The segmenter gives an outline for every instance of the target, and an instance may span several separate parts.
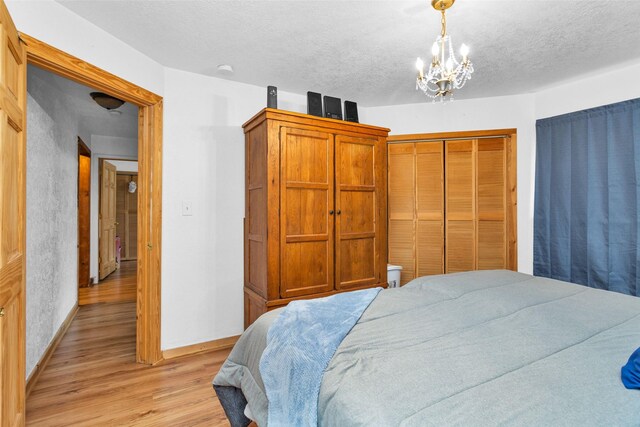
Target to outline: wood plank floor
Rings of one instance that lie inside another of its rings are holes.
[[[122,261],[119,269],[115,271],[104,280],[90,287],[83,287],[79,289],[79,306],[91,304],[107,302],[119,302],[136,301],[137,293],[137,281],[137,261]]]
[[[153,366],[135,364],[135,339],[136,327],[135,302],[93,304],[82,306],[40,377],[27,401],[26,425],[40,426],[229,426],[227,420],[211,385],[211,381],[228,355],[229,350],[204,353],[165,361]]]

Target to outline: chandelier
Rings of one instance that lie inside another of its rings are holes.
[[[452,6],[455,0],[431,0],[432,8],[440,11],[442,15],[441,22],[441,33],[432,46],[431,52],[432,58],[428,73],[424,75],[424,63],[421,57],[417,59],[416,64],[418,75],[416,82],[416,90],[421,90],[429,97],[435,99],[441,96],[441,102],[448,96],[452,97],[453,90],[462,88],[470,78],[474,70],[473,66],[468,57],[469,47],[463,43],[460,48],[460,53],[463,61],[459,63],[455,56],[451,39],[447,32],[445,10]]]

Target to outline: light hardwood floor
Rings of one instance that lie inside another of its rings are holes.
[[[79,306],[90,304],[109,302],[123,302],[136,301],[136,281],[137,261],[122,261],[119,269],[115,271],[104,280],[96,285],[89,287],[83,287],[79,289]]]
[[[42,426],[229,426],[227,420],[211,385],[211,381],[228,355],[230,350],[202,353],[161,362],[154,366],[135,364],[135,302],[108,302],[82,306],[40,377],[27,401],[27,425]],[[112,287],[116,296],[117,282],[114,276]],[[119,277],[126,279],[126,274]]]

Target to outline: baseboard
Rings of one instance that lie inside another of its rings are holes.
[[[239,339],[240,335],[229,337],[181,347],[165,350],[162,353],[163,359],[165,360],[198,353],[209,351],[222,350],[232,348]]]
[[[51,357],[59,344],[59,343],[67,331],[72,321],[75,317],[78,311],[78,304],[76,303],[67,316],[59,328],[57,332],[49,344],[46,350],[36,365],[36,366],[28,378],[26,384],[26,391],[25,398],[28,397],[46,366]]]

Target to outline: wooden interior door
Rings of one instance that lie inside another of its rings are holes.
[[[377,164],[382,161],[376,149],[378,139],[337,135],[335,143],[335,177],[336,187],[335,191],[336,207],[336,289],[346,289],[378,283],[381,278],[381,267],[379,261],[380,223],[378,217],[378,209],[377,190],[380,183],[376,172],[385,170]]]
[[[507,139],[503,137],[479,139],[477,143],[477,264],[477,270],[492,269],[504,269],[509,268],[507,254],[507,227],[506,214],[507,208],[506,203],[507,181],[506,177],[507,165]]]
[[[99,279],[102,280],[116,269],[115,243],[116,229],[116,167],[107,161],[103,160],[101,164],[100,175],[100,193],[99,226]]]
[[[79,287],[86,287],[90,285],[90,203],[91,181],[91,153],[79,139],[78,148],[78,281]]]
[[[388,174],[388,182],[389,250],[389,263],[402,266],[401,277],[401,284],[405,284],[416,277],[416,266],[415,247],[416,243],[415,220],[415,198],[416,194],[415,181],[415,153],[416,143],[400,143],[388,145],[388,159],[389,163]]]
[[[444,146],[442,141],[417,143],[415,152],[416,174],[416,181],[415,185],[416,197],[416,269],[417,277],[428,275],[440,274],[444,273]]]
[[[4,2],[0,2],[0,28],[2,65],[0,71],[0,337],[0,426],[17,426],[24,425],[25,397],[25,236],[26,218],[25,214],[26,174],[26,140],[24,131],[26,124],[26,53]]]
[[[116,235],[120,237],[121,249],[121,257],[122,261],[135,260],[137,257],[137,190],[132,193],[129,190],[130,182],[137,183],[137,173],[117,173],[116,194]]]
[[[334,289],[334,171],[333,167],[334,147],[333,135],[316,131],[282,127],[280,133],[280,211],[280,240],[281,259],[280,296],[286,298],[330,291]]]
[[[447,273],[476,270],[476,203],[475,140],[449,140],[445,142],[446,183],[445,188],[446,218],[446,263],[445,267]]]

